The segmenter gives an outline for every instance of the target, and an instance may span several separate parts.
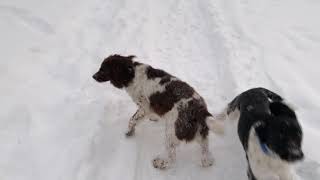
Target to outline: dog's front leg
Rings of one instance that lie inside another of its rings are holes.
[[[132,117],[130,118],[128,126],[128,130],[126,134],[127,137],[132,136],[135,132],[135,127],[137,124],[139,122],[144,119],[145,115],[145,111],[144,109],[140,107]]]

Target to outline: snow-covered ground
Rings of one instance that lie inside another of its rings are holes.
[[[114,88],[108,84],[96,84],[91,77],[105,56],[115,53],[137,55],[141,61],[166,70],[188,82],[205,98],[212,112],[220,111],[237,93],[252,87],[262,86],[272,89],[288,99],[296,108],[305,132],[304,147],[306,159],[296,167],[298,176],[304,180],[320,180],[320,146],[317,141],[320,137],[318,115],[320,111],[320,74],[318,70],[320,63],[320,1],[314,0],[166,0],[159,1],[141,0],[45,0],[0,0],[0,162],[0,180],[114,180],[118,179],[131,180],[209,179],[226,180],[246,180],[246,164],[243,152],[235,132],[235,125],[229,122],[226,137],[210,137],[211,148],[215,157],[215,165],[209,168],[199,168],[199,151],[196,144],[182,145],[179,150],[176,167],[166,171],[158,171],[151,166],[151,159],[163,150],[163,125],[159,122],[146,122],[139,126],[135,138],[126,139],[124,135],[128,120],[135,110],[135,106],[125,92]]]

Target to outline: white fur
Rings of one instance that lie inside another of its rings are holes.
[[[252,171],[257,180],[295,180],[296,176],[292,168],[292,165],[285,161],[281,160],[279,156],[275,153],[273,153],[269,148],[269,155],[265,154],[261,148],[260,143],[255,131],[255,127],[259,126],[261,122],[258,122],[251,127],[248,142],[248,147],[247,151],[248,159]],[[227,108],[226,108],[216,116],[220,119],[226,119],[239,120],[240,116],[240,112],[238,108],[231,112],[227,116]],[[249,111],[254,107],[246,107]],[[285,104],[290,105],[287,101],[284,101]],[[273,100],[269,99],[270,103]]]
[[[271,154],[270,155],[266,155],[262,150],[257,136],[253,126],[250,131],[250,133],[248,143],[248,151],[247,149],[248,158],[253,173],[257,179],[258,180],[262,180],[267,178],[268,177],[273,177],[280,180],[294,180],[294,174],[293,172],[290,164],[286,162],[281,160],[276,154],[271,152]]]
[[[166,157],[158,157],[153,160],[153,167],[161,169],[165,169],[171,166],[175,162],[176,158],[176,149],[180,142],[175,134],[175,128],[174,124],[178,117],[178,106],[184,105],[193,98],[200,99],[201,97],[199,94],[195,93],[192,98],[186,99],[182,99],[175,103],[174,107],[168,112],[161,117],[160,117],[151,110],[150,105],[149,98],[153,93],[158,92],[164,92],[166,84],[160,85],[159,83],[162,78],[148,79],[145,72],[148,67],[148,65],[143,64],[136,67],[135,76],[132,82],[125,89],[132,99],[138,106],[138,110],[132,117],[129,122],[128,127],[127,136],[130,136],[134,133],[136,124],[144,119],[148,118],[155,119],[161,119],[165,120],[165,143],[166,147],[167,155]],[[201,166],[209,166],[213,164],[213,159],[209,150],[208,140],[200,141],[202,140],[197,140],[201,148]],[[210,127],[214,132],[221,133],[223,132],[223,126],[213,119],[209,118],[208,117],[207,121]],[[200,139],[200,134],[196,134],[196,139]],[[171,80],[177,80],[177,78],[172,77]]]
[[[237,108],[233,111],[228,114],[227,115],[227,111],[228,107],[225,107],[222,111],[214,115],[214,118],[218,120],[219,121],[223,121],[227,119],[231,120],[235,120],[235,121],[239,120],[240,115],[240,111]]]
[[[224,121],[223,123],[220,119],[219,121],[219,117],[216,118],[211,116],[208,116],[206,119],[206,123],[208,126],[210,130],[211,130],[217,134],[224,134]]]
[[[214,162],[214,160],[210,151],[209,150],[209,144],[208,139],[205,139],[201,138],[199,134],[198,134],[196,138],[196,140],[199,144],[201,149],[201,166],[203,167],[207,167],[211,166]]]
[[[155,78],[155,80],[152,80],[148,79],[145,73],[146,69],[149,66],[145,65],[141,65],[136,67],[135,77],[133,80],[126,89],[127,93],[128,93],[135,103],[144,108],[148,109],[149,106],[148,97],[155,92],[160,92],[164,91],[165,87],[165,86],[159,84],[160,78]]]

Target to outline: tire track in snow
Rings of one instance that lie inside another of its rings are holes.
[[[245,27],[241,26],[237,23],[242,16],[238,11],[237,6],[241,7],[246,8],[247,1],[235,2],[225,1],[217,2],[216,8],[219,12],[219,14],[225,15],[219,17],[219,24],[222,29],[222,31],[228,45],[228,47],[231,53],[229,65],[232,70],[232,75],[236,83],[237,88],[236,93],[239,93],[249,88],[261,86],[267,87],[268,88],[276,86],[270,79],[269,75],[263,67],[265,67],[264,63],[263,65],[265,55],[263,49],[260,44],[255,41],[253,37],[246,33]],[[223,12],[224,8],[233,12]]]

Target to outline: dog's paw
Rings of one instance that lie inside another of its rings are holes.
[[[168,160],[166,159],[159,158],[155,158],[153,161],[153,164],[154,168],[160,169],[163,170],[169,168],[169,164],[170,165]]]
[[[213,165],[214,161],[213,157],[205,157],[207,158],[202,158],[201,161],[201,166],[204,167],[209,167]]]
[[[130,137],[134,135],[135,134],[135,130],[128,130],[125,135],[127,136],[125,137]]]

